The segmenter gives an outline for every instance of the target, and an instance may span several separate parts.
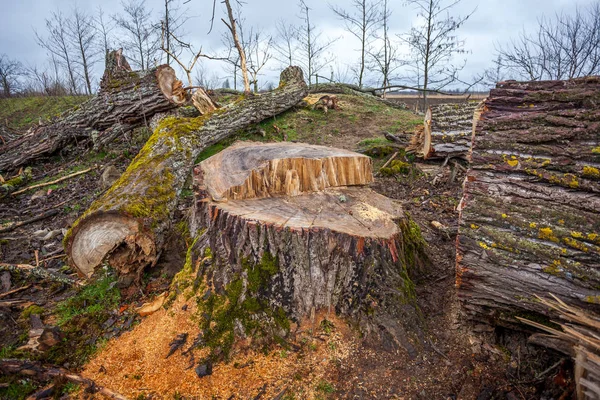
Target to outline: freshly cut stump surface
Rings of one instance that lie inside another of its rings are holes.
[[[374,192],[364,185],[373,180],[370,158],[350,151],[303,144],[285,143],[260,144],[254,143],[239,143],[195,167],[194,182],[196,199],[193,226],[205,236],[205,246],[212,256],[212,266],[204,273],[214,291],[228,297],[228,304],[234,304],[227,314],[238,315],[236,325],[246,335],[253,337],[256,329],[251,321],[262,320],[261,330],[271,322],[275,336],[284,334],[287,320],[299,321],[319,310],[325,310],[353,318],[364,331],[377,334],[394,348],[402,347],[412,354],[416,353],[404,326],[419,327],[414,305],[414,289],[409,274],[418,262],[422,244],[418,227],[407,218],[398,203]],[[253,305],[248,312],[244,305],[250,301]],[[238,293],[239,297],[232,300],[231,292]]]
[[[222,152],[201,163],[199,170],[204,176],[202,185],[213,200],[220,201],[231,199],[244,199],[268,197],[278,195],[296,196],[302,193],[319,191],[331,187],[358,185],[364,185],[373,181],[371,160],[367,156],[350,151],[322,146],[290,143],[286,142],[262,144],[251,142],[239,142]]]

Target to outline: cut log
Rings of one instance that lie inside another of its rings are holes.
[[[120,68],[108,65],[112,70],[105,73],[98,95],[64,113],[51,122],[41,124],[30,129],[28,133],[0,147],[0,171],[13,169],[30,162],[39,157],[49,155],[76,141],[90,141],[97,147],[104,146],[121,134],[147,123],[154,114],[172,109],[186,102],[185,92],[181,89],[181,82],[176,78],[174,70],[166,64],[146,71],[132,71],[121,65]]]
[[[157,261],[177,203],[177,199],[192,168],[194,160],[203,149],[229,136],[246,126],[281,113],[298,103],[306,94],[307,89],[300,68],[290,67],[282,72],[280,85],[276,90],[260,95],[249,95],[212,113],[195,118],[184,118],[168,117],[162,120],[144,147],[118,181],[99,199],[95,202],[74,225],[65,238],[66,251],[70,262],[84,277],[90,277],[101,262],[106,261],[122,275],[130,275],[139,279],[144,267]]]
[[[546,309],[534,296],[552,292],[572,306],[600,311],[600,185],[600,107],[597,102],[600,80],[599,76],[565,81],[517,82],[500,83],[490,94],[476,129],[471,168],[466,176],[457,244],[457,283],[459,296],[465,313],[472,318],[493,324],[508,320],[520,313],[547,313]]]
[[[476,120],[480,114],[480,102],[466,102],[465,103],[445,104],[435,105],[428,108],[425,114],[423,130],[419,130],[415,133],[407,150],[425,159],[458,157],[467,159],[471,149]]]
[[[298,321],[324,310],[353,318],[364,331],[382,335],[388,343],[414,356],[413,338],[405,326],[418,330],[419,325],[414,303],[414,291],[409,272],[413,273],[422,249],[418,227],[405,216],[400,205],[364,186],[373,180],[370,158],[357,153],[320,146],[286,143],[269,144],[241,143],[199,164],[194,170],[194,190],[196,198],[192,230],[202,232],[213,258],[211,269],[203,272],[215,297],[204,301],[216,303],[219,296],[227,296],[230,302],[222,309],[213,309],[209,319],[218,325],[206,324],[204,335],[220,343],[219,337],[228,335],[226,326],[219,326],[223,312],[238,320],[234,323],[239,335],[253,337],[285,334],[287,320]],[[236,300],[230,297],[235,292]]]

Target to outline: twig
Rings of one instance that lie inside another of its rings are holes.
[[[14,224],[14,225],[4,228],[0,229],[0,233],[3,233],[10,232],[22,226],[35,222],[51,217],[56,215],[61,211],[54,209],[37,216],[24,221],[19,222]]]
[[[24,300],[10,300],[6,301],[0,301],[0,308],[7,308],[19,305],[21,305],[27,301]]]
[[[382,169],[385,168],[398,156],[399,152],[395,152],[388,160],[379,170],[376,175],[377,176],[379,176]]]
[[[92,380],[73,373],[60,367],[52,366],[46,366],[38,362],[27,360],[3,359],[0,362],[0,372],[3,374],[17,374],[31,376],[35,376],[43,380],[49,380],[61,376],[74,383],[85,385],[90,393],[99,393],[111,399],[120,400],[128,400],[125,396],[97,384]]]
[[[24,193],[32,189],[43,187],[55,184],[72,178],[89,172],[93,169],[92,168],[88,168],[88,169],[71,174],[60,178],[53,181],[42,183],[35,185],[30,186],[21,190],[14,192],[10,195],[15,196]]]
[[[16,293],[20,292],[29,288],[33,285],[30,284],[19,288],[14,289],[4,293],[0,293],[0,298],[8,297],[9,296]]]
[[[26,264],[14,264],[0,263],[0,271],[5,270],[15,272],[15,271],[28,273],[34,276],[42,279],[46,279],[66,284],[72,286],[80,286],[84,284],[83,282],[73,279],[63,274]]]

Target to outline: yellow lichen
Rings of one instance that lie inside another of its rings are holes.
[[[583,176],[596,178],[600,178],[600,172],[597,168],[590,166],[584,166],[583,169]]]
[[[517,160],[507,160],[507,164],[512,167],[516,167],[519,163],[519,161]]]
[[[574,238],[578,238],[580,239],[584,237],[582,232],[572,231],[571,232],[571,236]]]
[[[588,235],[587,233],[587,238],[590,240],[594,241],[598,238],[598,234],[594,233],[589,233]]]
[[[507,214],[503,213],[502,215],[501,213],[501,217],[505,219],[506,218],[508,217]]]
[[[478,241],[479,246],[482,248],[487,250],[490,249],[488,245],[485,243],[480,241],[479,243]]]
[[[534,222],[532,222],[529,224],[530,228],[536,228],[537,226],[538,225]]]
[[[584,252],[588,252],[589,248],[584,244],[583,243],[571,238],[567,237],[562,239],[564,243],[565,243],[569,246],[576,249]]]
[[[594,148],[592,150],[593,155],[594,154],[600,154],[600,146],[598,146]]]
[[[472,224],[470,225],[471,229],[478,229],[479,227],[479,226],[475,224]]]
[[[538,236],[541,239],[549,240],[555,242],[559,243],[559,240],[554,234],[551,228],[548,227],[539,229]]]
[[[562,219],[561,218],[558,222],[559,225],[564,225],[565,221]]]

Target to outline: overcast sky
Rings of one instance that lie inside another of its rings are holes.
[[[543,15],[550,16],[560,12],[572,12],[576,6],[586,6],[594,0],[463,0],[450,11],[455,16],[467,14],[476,8],[475,14],[458,30],[458,36],[465,40],[465,49],[469,51],[467,64],[461,75],[462,79],[467,80],[491,66],[495,45],[505,43],[523,29],[535,28],[537,19]],[[46,52],[36,44],[34,29],[43,35],[45,31],[44,21],[53,10],[60,10],[67,15],[74,6],[93,14],[100,5],[108,15],[121,12],[120,0],[0,0],[3,17],[0,27],[0,52],[29,65],[42,65],[47,59]],[[339,38],[331,49],[337,64],[343,65],[358,61],[359,42],[343,29],[343,23],[335,17],[329,6],[348,7],[352,0],[305,0],[311,9],[311,17],[316,27],[323,32],[323,37]],[[190,18],[185,27],[188,37],[196,46],[202,46],[205,52],[216,54],[222,51],[221,36],[224,26],[220,19],[224,14],[219,3],[214,30],[207,36],[212,0],[191,0],[182,7]],[[291,24],[301,24],[297,0],[246,0],[242,13],[246,20],[246,26],[253,26],[275,34],[275,22],[281,18]],[[402,34],[408,32],[412,26],[419,23],[415,9],[403,0],[389,0],[393,13],[391,24],[391,33]],[[223,65],[216,61],[204,60],[203,65],[211,76],[223,80],[228,77]],[[261,87],[268,81],[276,83],[280,66],[274,60],[262,78]],[[157,20],[163,8],[163,0],[146,0],[147,7],[153,10]],[[103,67],[100,62],[95,69],[95,81],[99,79]],[[329,77],[329,68],[321,73]]]

